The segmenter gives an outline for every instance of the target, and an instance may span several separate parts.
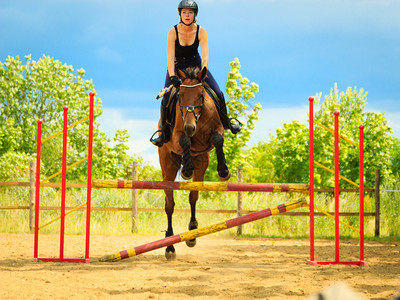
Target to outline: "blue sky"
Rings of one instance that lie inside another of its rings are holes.
[[[317,93],[327,94],[336,82],[342,92],[350,86],[369,92],[367,110],[384,113],[396,136],[400,136],[400,1],[388,0],[199,0],[198,24],[205,27],[209,35],[210,69],[222,89],[225,85],[230,62],[237,56],[242,64],[241,73],[261,86],[254,103],[260,102],[263,106],[250,145],[265,139],[285,122],[296,120],[306,122],[308,97]],[[131,135],[129,143],[131,153],[138,153],[158,167],[157,149],[147,141],[155,130],[159,114],[159,102],[154,99],[163,86],[166,69],[166,38],[168,30],[178,22],[177,7],[179,1],[161,0],[102,1],[92,0],[0,0],[0,62],[10,56],[31,54],[36,61],[44,54],[74,66],[75,70],[82,68],[86,70],[86,77],[93,79],[97,93],[103,102],[103,115],[100,120],[102,129],[111,139],[117,129],[128,129]]]

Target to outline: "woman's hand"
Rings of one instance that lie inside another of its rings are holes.
[[[171,82],[175,88],[179,88],[182,82],[181,81],[179,77],[175,75],[174,75],[170,77]]]

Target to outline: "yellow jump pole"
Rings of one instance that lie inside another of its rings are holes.
[[[138,255],[147,252],[181,242],[191,240],[203,236],[218,232],[233,227],[254,221],[274,215],[275,215],[298,208],[306,204],[305,199],[301,199],[282,204],[274,207],[255,212],[205,227],[193,230],[180,234],[172,236],[156,241],[133,248],[125,250],[109,255],[102,256],[99,260],[102,262],[112,262]]]
[[[92,180],[92,188],[111,188],[134,189],[150,189],[173,190],[184,190],[207,191],[232,191],[239,192],[237,191],[250,192],[288,192],[309,193],[309,184],[285,183],[253,183],[231,182],[186,182],[164,181],[135,181],[113,180]]]

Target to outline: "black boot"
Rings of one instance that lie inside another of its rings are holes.
[[[224,129],[229,129],[234,134],[236,134],[241,131],[242,123],[236,119],[234,118],[229,118],[227,111],[226,104],[224,99],[220,99],[219,105],[220,103],[219,116],[220,118]],[[238,123],[233,123],[232,120],[236,120],[237,122]]]
[[[161,105],[160,112],[161,125],[161,129],[156,131],[152,136],[150,140],[150,142],[154,144],[156,146],[161,147],[166,141],[166,130],[170,129],[166,121],[166,112],[167,108],[165,106]],[[153,136],[160,132],[160,135],[156,137]]]

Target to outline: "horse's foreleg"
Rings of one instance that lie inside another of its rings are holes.
[[[196,168],[195,167],[194,173],[193,182],[200,182],[204,181],[204,175],[209,163],[209,152],[193,157],[193,162]],[[189,199],[191,210],[191,216],[189,226],[189,230],[193,230],[198,228],[198,223],[196,219],[196,204],[198,200],[199,196],[199,191],[191,191],[189,195]],[[185,242],[190,247],[196,246],[196,239],[193,239]]]
[[[218,133],[214,133],[212,141],[216,151],[218,164],[217,166],[218,176],[220,180],[225,181],[229,179],[231,175],[231,174],[226,164],[225,156],[223,151],[223,147],[224,139],[222,135]]]
[[[195,215],[196,209],[196,203],[198,199],[199,192],[197,191],[191,191],[189,195],[189,200],[191,208],[191,217],[190,222],[188,228],[190,230],[197,229],[198,227],[198,223],[196,219],[196,213]],[[194,247],[196,244],[196,239],[191,239],[193,240],[186,241],[187,246],[192,247]]]
[[[179,140],[179,143],[183,151],[182,158],[182,166],[183,164],[181,175],[185,180],[190,180],[193,176],[193,174],[194,166],[193,166],[190,154],[190,149],[191,143],[190,138],[184,135],[182,135]]]
[[[172,236],[174,235],[173,231],[172,222],[172,216],[174,211],[174,207],[175,205],[173,195],[173,191],[165,191],[166,196],[165,199],[165,211],[167,215],[167,219],[168,225],[165,237]],[[168,261],[169,260],[174,260],[176,257],[175,249],[173,245],[171,245],[166,248],[165,255]]]

